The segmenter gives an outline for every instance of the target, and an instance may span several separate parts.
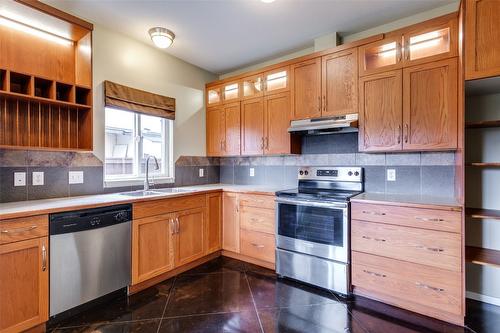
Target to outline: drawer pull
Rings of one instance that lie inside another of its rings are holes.
[[[431,290],[438,292],[444,292],[445,290],[441,288],[430,286],[429,285],[418,282],[416,282],[416,285],[419,287]]]
[[[254,222],[261,222],[261,220],[256,218],[251,218],[251,221]]]
[[[366,270],[363,270],[364,273],[365,271],[365,273],[373,276],[385,278],[387,276],[384,274],[382,274]]]
[[[362,211],[362,213],[367,214],[381,216],[385,216],[386,214],[387,213],[382,213],[370,211]]]
[[[2,230],[1,233],[7,234],[11,234],[16,233],[27,232],[35,229],[39,226],[33,225],[29,227],[24,227],[7,230]]]
[[[444,249],[439,248],[435,248],[423,246],[419,246],[419,248],[427,250],[434,252],[444,252]]]
[[[415,217],[416,220],[418,220],[426,222],[443,222],[446,220],[439,218],[429,218],[419,217]]]
[[[257,248],[264,248],[264,245],[253,243],[251,243],[251,245]]]
[[[44,243],[42,246],[42,271],[46,271],[47,267],[47,253],[46,248]]]
[[[369,240],[374,240],[380,242],[386,242],[386,240],[385,239],[377,238],[373,238],[368,236],[364,236],[363,234],[362,238]]]

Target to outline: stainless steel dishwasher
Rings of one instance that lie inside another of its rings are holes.
[[[74,308],[128,286],[131,280],[131,226],[132,214],[131,205],[117,205],[55,214],[51,214],[49,231],[50,235],[50,318],[65,312],[71,312]]]

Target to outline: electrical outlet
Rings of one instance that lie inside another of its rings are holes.
[[[26,186],[26,172],[14,172],[14,186]]]
[[[394,169],[387,169],[387,181],[396,181],[396,170]]]
[[[80,184],[84,183],[84,176],[83,171],[70,171],[69,174],[69,184]]]
[[[44,172],[32,172],[32,185],[35,186],[39,186],[44,185]]]
[[[255,169],[253,168],[249,168],[249,175],[250,177],[254,177],[255,175]]]
[[[199,176],[200,178],[204,177],[204,169],[203,168],[199,168]]]

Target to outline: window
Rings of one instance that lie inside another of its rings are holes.
[[[105,178],[106,186],[141,185],[144,181],[147,156],[155,156],[161,169],[155,170],[154,161],[150,161],[150,175],[157,182],[173,182],[172,135],[173,120],[110,108],[105,108]]]

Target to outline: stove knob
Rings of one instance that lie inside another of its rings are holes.
[[[349,171],[348,174],[348,176],[352,176],[353,175],[352,171]]]
[[[300,175],[303,175],[304,173],[301,169],[299,172]]]
[[[307,177],[308,174],[308,171],[306,171],[308,170],[304,171],[304,173]]]
[[[359,172],[357,170],[354,174],[355,176],[359,176]]]

